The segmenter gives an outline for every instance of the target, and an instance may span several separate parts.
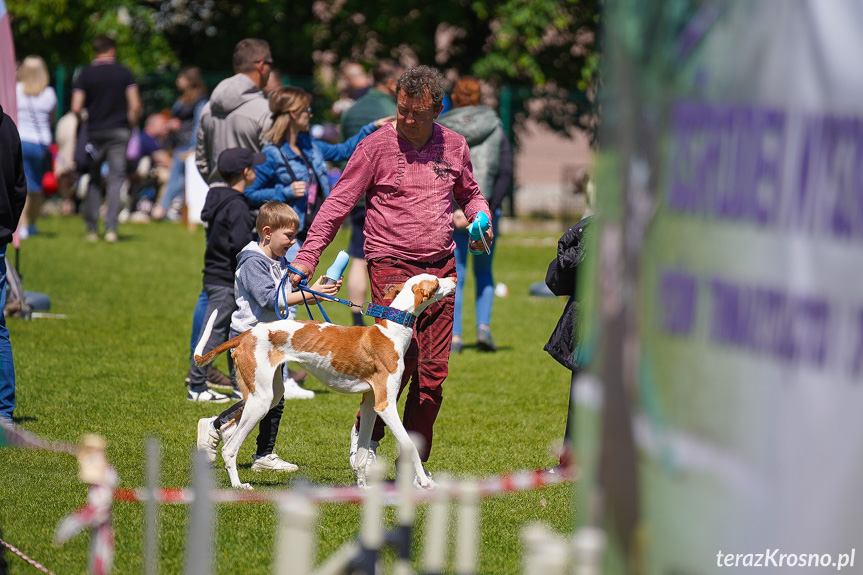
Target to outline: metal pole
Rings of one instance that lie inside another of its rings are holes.
[[[144,575],[157,575],[159,559],[158,539],[159,523],[159,503],[158,498],[160,467],[160,447],[158,441],[155,437],[148,437],[146,443],[146,499],[144,507],[145,530],[144,535]]]
[[[213,543],[216,533],[216,517],[214,505],[210,499],[209,494],[213,487],[213,481],[211,465],[203,451],[193,450],[193,472],[192,483],[194,499],[190,507],[185,562],[185,575],[213,575]]]

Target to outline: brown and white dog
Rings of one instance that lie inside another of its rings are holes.
[[[281,366],[287,361],[296,362],[332,389],[341,393],[363,394],[357,452],[354,464],[359,486],[365,486],[368,453],[375,414],[383,419],[399,443],[401,453],[410,457],[415,466],[417,480],[423,489],[433,485],[423,469],[418,450],[409,437],[398,415],[396,402],[405,367],[404,356],[411,342],[413,328],[388,320],[369,326],[342,326],[316,321],[284,320],[259,324],[202,356],[203,346],[209,338],[215,318],[215,311],[211,316],[195,351],[195,363],[200,366],[209,364],[221,353],[232,349],[238,384],[246,402],[239,420],[224,425],[238,425],[235,432],[223,435],[222,456],[233,488],[252,489],[249,483],[240,483],[235,460],[241,445],[270,409],[278,402],[284,391]],[[389,306],[417,317],[426,307],[453,293],[456,286],[454,278],[439,278],[430,274],[420,274],[394,288],[385,299],[395,298]]]

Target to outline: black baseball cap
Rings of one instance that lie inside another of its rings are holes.
[[[256,153],[250,151],[244,148],[229,148],[220,153],[217,162],[218,170],[224,179],[231,179],[241,174],[247,168],[262,164],[266,161],[266,155],[260,152]]]

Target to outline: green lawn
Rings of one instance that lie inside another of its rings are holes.
[[[194,448],[196,419],[218,413],[224,406],[194,404],[185,400],[184,378],[187,367],[191,314],[201,284],[204,238],[202,229],[191,232],[173,223],[130,224],[120,227],[120,244],[85,243],[81,219],[53,217],[40,220],[40,234],[25,241],[19,257],[25,289],[50,295],[53,313],[66,314],[66,319],[9,320],[18,384],[16,418],[21,426],[45,438],[75,443],[86,433],[95,432],[107,437],[109,461],[117,468],[123,488],[144,485],[144,442],[149,435],[159,438],[163,456],[161,483],[169,488],[190,486],[190,452]],[[563,309],[563,300],[528,296],[529,284],[543,280],[547,264],[555,256],[556,235],[508,235],[498,239],[495,279],[509,285],[510,297],[496,298],[492,329],[500,351],[484,355],[474,347],[473,296],[466,298],[465,352],[451,358],[444,405],[437,420],[435,447],[427,467],[432,473],[475,477],[550,466],[557,463],[549,448],[562,438],[568,391],[569,373],[541,350]],[[79,536],[60,548],[52,546],[53,531],[61,517],[84,504],[87,488],[77,480],[77,461],[70,455],[0,448],[0,527],[3,538],[59,574],[86,572],[87,537]],[[353,478],[347,462],[348,432],[360,399],[330,392],[311,377],[306,385],[318,393],[313,400],[287,402],[276,451],[301,467],[295,474],[254,473],[250,469],[253,441],[247,441],[239,456],[240,478],[263,490],[285,489],[300,479],[322,484],[349,484]],[[542,520],[559,532],[570,532],[573,521],[572,487],[562,486],[482,501],[481,573],[516,573],[521,561],[518,533],[526,522]],[[216,572],[220,573],[271,573],[276,515],[272,504],[235,504],[218,508]],[[114,522],[117,546],[114,573],[134,573],[142,571],[142,504],[114,503]],[[320,561],[358,532],[359,508],[352,505],[326,505],[321,509],[317,552]],[[164,506],[160,537],[161,573],[182,573],[187,512],[184,506]],[[346,243],[349,235],[343,231],[322,258],[322,271]],[[327,312],[335,323],[349,323],[346,307],[330,305]],[[7,553],[12,574],[30,574],[33,568]],[[391,435],[386,436],[380,451],[392,463],[396,451]],[[225,471],[219,467],[215,475],[218,486],[230,487]],[[426,509],[420,509],[418,525],[421,532]]]

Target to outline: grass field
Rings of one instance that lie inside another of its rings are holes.
[[[186,402],[183,381],[187,368],[191,313],[201,285],[204,233],[168,223],[121,226],[119,245],[83,242],[84,225],[79,219],[54,217],[40,221],[40,234],[24,242],[19,261],[25,289],[49,294],[53,313],[66,314],[66,319],[9,320],[17,377],[17,423],[44,438],[76,443],[84,433],[101,433],[108,441],[108,459],[118,470],[121,488],[144,485],[144,442],[149,435],[159,439],[163,457],[161,484],[169,488],[190,486],[190,457],[198,418],[217,414],[224,406]],[[547,264],[555,255],[557,237],[550,234],[504,236],[498,239],[495,279],[509,285],[510,297],[496,298],[492,328],[500,352],[486,355],[474,348],[473,297],[465,298],[465,352],[451,358],[444,403],[436,424],[435,447],[427,467],[433,473],[475,477],[551,466],[557,462],[549,448],[562,439],[568,391],[568,372],[541,350],[563,309],[563,300],[528,296],[529,284],[543,280]],[[3,538],[59,574],[86,572],[88,538],[80,535],[59,549],[51,543],[58,520],[86,502],[86,487],[77,480],[77,461],[69,455],[0,448],[0,527]],[[348,432],[360,399],[330,392],[311,377],[306,385],[318,393],[313,400],[287,402],[275,451],[301,468],[295,474],[255,473],[250,470],[254,441],[247,441],[238,458],[241,479],[263,490],[285,489],[300,479],[323,484],[349,484],[353,478],[347,462]],[[573,521],[572,487],[562,486],[482,501],[481,573],[507,574],[520,571],[519,531],[525,523],[541,519],[559,532],[570,532]],[[276,510],[269,504],[222,505],[218,510],[216,571],[220,573],[271,574]],[[142,568],[142,505],[134,503],[114,503],[115,573],[139,573]],[[358,532],[359,509],[351,504],[323,506],[317,533],[319,561]],[[188,509],[167,505],[161,510],[160,573],[182,573]],[[322,271],[346,244],[348,234],[343,231],[322,258]],[[330,305],[327,312],[335,323],[347,324],[350,316],[346,307]],[[7,552],[11,574],[30,574],[35,570]],[[396,453],[392,436],[386,436],[380,451],[391,463]],[[230,486],[222,468],[215,473],[218,486]],[[420,509],[418,525],[422,532],[425,508]]]

